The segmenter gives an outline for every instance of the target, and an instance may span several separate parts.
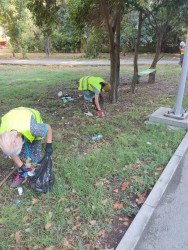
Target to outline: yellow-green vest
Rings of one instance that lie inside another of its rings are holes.
[[[37,110],[24,107],[20,107],[11,110],[1,118],[0,134],[6,131],[11,132],[9,131],[15,130],[22,134],[23,135],[31,142],[34,140],[40,140],[43,138],[33,136],[30,131],[30,126],[31,116],[32,116],[36,119],[37,123],[43,123],[42,119],[41,119],[39,111],[37,111]]]
[[[93,87],[90,85],[93,85],[100,93],[101,91],[101,85],[100,83],[105,81],[102,78],[98,77],[88,76],[84,76],[86,77],[82,77],[79,81],[79,86],[78,90],[89,90],[93,92]]]
[[[181,48],[180,52],[181,50],[181,54],[184,54],[184,51],[185,47],[184,47],[182,48]],[[183,49],[183,50],[182,51],[182,49]]]

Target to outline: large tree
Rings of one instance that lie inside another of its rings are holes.
[[[117,0],[87,0],[83,1],[79,0],[70,0],[69,3],[70,15],[74,25],[83,31],[85,27],[90,26],[100,27],[106,25],[108,31],[109,37],[110,51],[111,69],[110,78],[110,82],[112,86],[112,90],[110,93],[110,102],[117,102],[118,98],[119,75],[120,69],[120,26],[122,13],[124,9],[124,4],[129,1]]]
[[[156,50],[154,58],[152,63],[150,67],[152,69],[156,68],[157,63],[159,59],[162,44],[164,36],[169,31],[168,28],[169,26],[177,16],[178,15],[180,15],[182,9],[186,8],[187,4],[187,0],[157,0],[153,1],[150,1],[150,5],[146,8],[145,9],[145,14],[146,14],[150,24],[153,29],[154,30],[157,42],[156,45]],[[155,81],[155,73],[151,73],[149,76],[149,83],[154,83]]]
[[[22,33],[23,33],[25,29],[25,25],[27,14],[26,9],[25,11],[26,5],[26,1],[24,0],[0,0],[0,23],[2,27],[3,27],[5,31],[7,36],[10,37],[10,42],[11,46],[13,49],[13,55],[14,53],[14,49],[16,45],[22,54],[23,58],[25,57],[25,54],[21,44],[22,44]]]
[[[34,32],[36,36],[39,40],[43,46],[45,50],[47,58],[48,56],[49,58],[50,50],[50,37],[52,33],[52,30],[57,20],[57,14],[59,7],[57,4],[57,0],[28,0],[28,5],[27,5],[33,16],[36,25],[44,35],[46,37],[46,41],[43,41],[37,31],[35,29]]]

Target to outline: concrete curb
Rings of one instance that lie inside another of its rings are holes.
[[[177,149],[162,173],[145,202],[142,206],[132,223],[128,229],[120,242],[117,247],[116,250],[134,250],[143,233],[145,228],[164,193],[172,179],[176,171],[183,159],[187,150],[188,150],[188,132],[187,132]]]

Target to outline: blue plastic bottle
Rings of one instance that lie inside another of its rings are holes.
[[[92,141],[95,140],[102,138],[102,135],[98,135],[91,138]]]

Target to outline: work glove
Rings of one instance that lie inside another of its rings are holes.
[[[46,147],[45,152],[46,150],[46,155],[51,156],[53,152],[52,143],[46,143]]]
[[[98,110],[99,116],[101,118],[104,116],[102,111],[100,110]]]
[[[29,171],[29,169],[27,169],[27,168],[24,163],[19,169],[20,172],[20,169],[23,173],[24,171],[24,173]]]

